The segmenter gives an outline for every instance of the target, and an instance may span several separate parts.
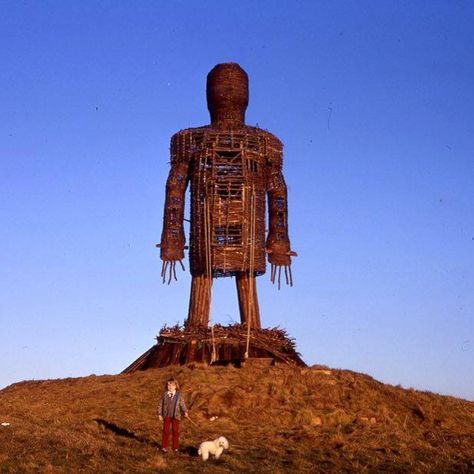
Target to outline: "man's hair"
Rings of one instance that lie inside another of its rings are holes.
[[[167,384],[170,383],[174,383],[176,386],[176,390],[179,390],[179,384],[176,378],[172,377],[171,377],[166,380],[165,387],[166,391],[168,389]]]

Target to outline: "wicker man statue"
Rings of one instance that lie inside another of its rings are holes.
[[[292,285],[291,256],[297,255],[290,250],[287,214],[287,189],[282,173],[282,143],[271,133],[245,124],[245,112],[249,101],[248,75],[237,63],[224,63],[214,67],[207,76],[207,101],[211,119],[210,125],[178,131],[171,139],[171,168],[167,182],[163,232],[160,244],[163,280],[176,279],[176,264],[184,259],[185,239],[183,226],[186,188],[191,185],[190,269],[192,276],[191,294],[186,329],[208,327],[213,277],[235,276],[236,281],[241,323],[256,329],[261,328],[256,286],[256,277],[265,273],[267,253],[271,267],[271,282],[280,284],[282,268],[287,284]],[[266,197],[269,211],[268,234],[265,241],[266,225]]]

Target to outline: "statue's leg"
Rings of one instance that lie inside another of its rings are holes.
[[[237,288],[241,323],[245,324],[249,321],[252,329],[260,329],[261,327],[259,309],[256,285],[256,278],[246,273],[240,273],[236,275],[236,284]]]
[[[212,278],[204,275],[196,275],[192,277],[190,300],[189,305],[188,318],[186,324],[186,328],[207,327],[208,328],[211,296]]]

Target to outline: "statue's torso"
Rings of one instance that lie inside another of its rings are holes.
[[[191,227],[190,250],[191,272],[195,274],[211,272],[213,276],[226,276],[241,272],[251,272],[257,275],[265,273],[265,203],[269,165],[267,148],[277,139],[267,132],[254,127],[247,127],[237,130],[221,130],[210,127],[185,130],[179,133],[188,135],[186,152],[189,163],[189,178],[191,186]]]

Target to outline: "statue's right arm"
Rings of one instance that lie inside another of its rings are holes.
[[[189,146],[191,137],[189,133],[179,132],[171,138],[170,154],[171,152],[171,169],[167,180],[166,189],[166,195],[163,220],[163,228],[160,247],[161,251],[160,256],[164,262],[172,262],[181,261],[184,257],[185,237],[183,223],[184,219],[185,193],[189,179]]]

